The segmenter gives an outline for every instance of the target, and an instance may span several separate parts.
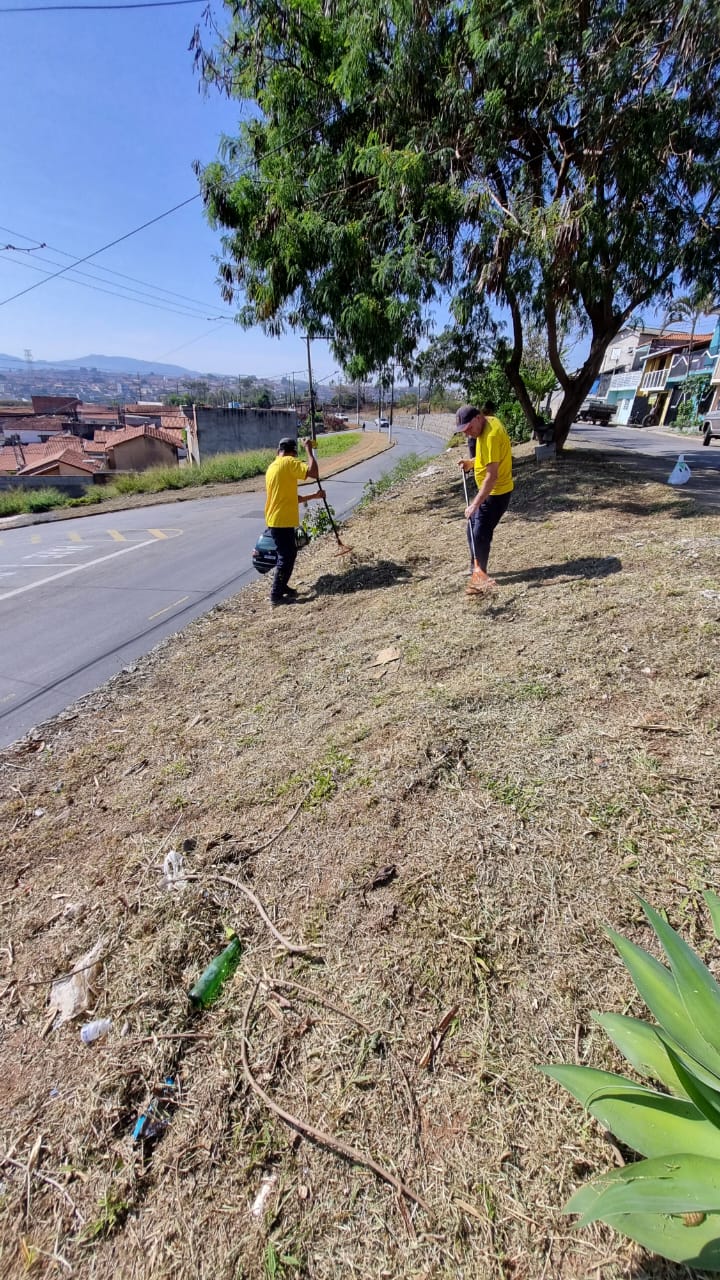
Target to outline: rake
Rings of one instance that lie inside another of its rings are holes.
[[[352,547],[348,546],[342,542],[337,526],[335,522],[330,507],[323,492],[323,501],[324,507],[338,546],[338,549],[335,554],[337,556],[347,555],[352,553]],[[311,449],[315,448],[317,443],[316,437],[312,436],[310,440]],[[320,481],[318,481],[321,488]]]
[[[467,594],[474,594],[485,593],[490,589],[491,581],[481,568],[478,561],[474,533],[471,519],[467,519],[473,555],[473,571],[466,588]],[[463,467],[462,474],[466,509],[470,504],[465,469]]]

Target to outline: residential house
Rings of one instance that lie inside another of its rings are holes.
[[[91,476],[102,469],[102,464],[84,454],[81,440],[66,435],[45,443],[7,444],[0,448],[0,475],[11,476]]]
[[[142,425],[110,430],[96,430],[92,441],[85,444],[87,454],[103,460],[107,470],[140,471],[155,466],[177,466],[181,447],[175,434],[152,427]]]
[[[681,403],[689,394],[695,403],[709,383],[716,360],[708,353],[713,334],[672,333],[671,340],[658,347],[650,343],[646,349],[640,348],[637,355],[642,361],[642,373],[628,421],[634,425],[668,425],[674,421]]]
[[[716,413],[720,412],[720,318],[719,316],[708,350],[708,358],[714,362],[710,378],[709,392],[705,402],[700,401],[701,411],[704,415],[710,412]]]

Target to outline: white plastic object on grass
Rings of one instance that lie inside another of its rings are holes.
[[[90,1044],[106,1035],[111,1027],[113,1021],[109,1018],[105,1018],[92,1021],[83,1025],[80,1031],[81,1040],[85,1044]]]
[[[182,854],[172,848],[164,858],[163,869],[166,885],[169,890],[176,889],[181,889],[187,886],[187,879],[185,875],[184,860]]]
[[[670,485],[679,486],[688,482],[691,477],[691,471],[682,454],[681,454],[670,475],[667,480]]]

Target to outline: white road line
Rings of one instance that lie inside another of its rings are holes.
[[[82,564],[72,566],[48,577],[4,593],[0,594],[0,601],[7,599],[37,588],[74,573],[81,571],[98,564],[136,550],[149,545],[158,545],[154,537],[143,542],[134,544]]]

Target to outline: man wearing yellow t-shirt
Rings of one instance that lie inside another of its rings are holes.
[[[270,596],[272,606],[293,603],[298,593],[288,585],[295,563],[297,551],[295,530],[299,524],[299,504],[324,495],[322,490],[306,495],[298,495],[298,484],[308,478],[317,480],[319,476],[317,460],[313,452],[313,440],[304,439],[308,462],[301,462],[297,457],[297,441],[292,437],[284,437],[279,443],[276,457],[266,472],[266,495],[265,514],[266,526],[273,538],[277,552],[277,564]]]
[[[456,412],[456,424],[469,441],[475,441],[474,459],[460,459],[458,465],[465,471],[474,470],[478,493],[464,511],[468,522],[467,533],[471,557],[479,567],[473,574],[473,589],[489,589],[497,585],[487,574],[489,554],[495,528],[508,508],[513,488],[511,443],[502,422],[489,411],[489,405],[484,405],[482,411],[471,405],[464,405]]]

